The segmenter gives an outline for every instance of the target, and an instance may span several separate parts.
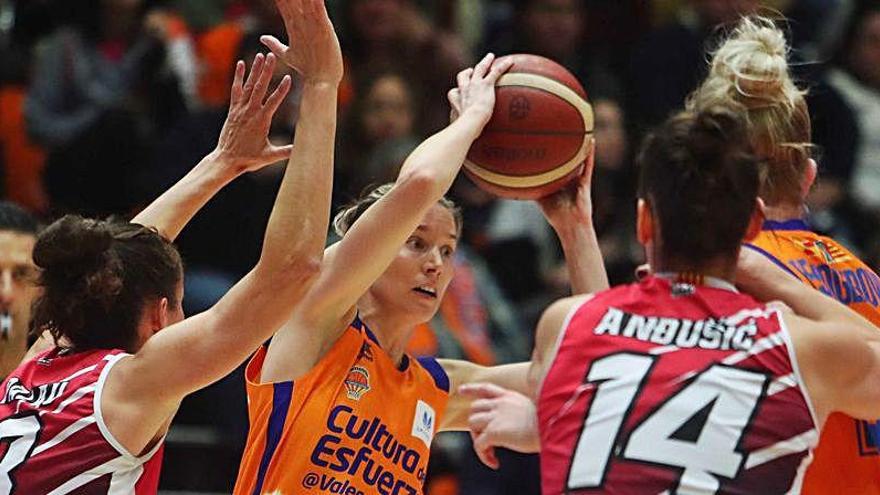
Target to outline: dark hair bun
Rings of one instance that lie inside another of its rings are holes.
[[[60,272],[72,274],[84,274],[105,262],[107,253],[113,243],[113,236],[105,222],[97,220],[87,219],[74,215],[67,215],[48,226],[39,236],[34,248],[33,255],[35,264],[44,270],[52,272]]]
[[[726,164],[731,153],[751,151],[747,133],[747,123],[744,117],[730,107],[716,105],[709,108],[696,112],[688,141],[689,147],[700,168],[705,170],[710,169]]]

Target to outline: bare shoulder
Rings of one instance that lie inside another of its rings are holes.
[[[574,296],[561,299],[550,305],[543,313],[539,321],[536,332],[535,343],[535,352],[534,357],[552,360],[552,353],[555,353],[556,344],[563,329],[566,320],[573,311],[592,298],[592,294]]]
[[[873,387],[865,388],[866,377],[875,380],[878,370],[878,350],[880,346],[880,331],[868,333],[857,328],[814,321],[797,315],[789,311],[780,311],[781,317],[791,337],[798,368],[817,414],[821,418],[833,411],[840,411],[858,417],[862,409],[860,397],[879,396]]]

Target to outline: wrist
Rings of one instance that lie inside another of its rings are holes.
[[[557,234],[563,242],[568,239],[576,239],[580,237],[584,234],[594,230],[591,215],[572,209],[562,212],[558,212],[550,223]]]
[[[337,92],[341,81],[340,79],[332,78],[325,78],[318,77],[314,78],[305,78],[302,82],[302,88],[304,92],[308,91],[313,92]]]
[[[452,124],[466,130],[472,137],[475,140],[482,132],[489,119],[491,118],[491,114],[488,116],[482,115],[478,112],[471,110],[465,110]]]
[[[227,152],[220,148],[216,148],[204,157],[194,170],[200,172],[206,180],[230,181],[243,174],[246,168],[231,157]]]

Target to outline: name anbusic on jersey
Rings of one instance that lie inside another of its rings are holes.
[[[750,349],[754,343],[753,337],[757,334],[757,326],[753,318],[748,318],[733,324],[723,319],[711,319],[695,320],[641,315],[625,312],[617,308],[609,307],[599,324],[593,330],[596,335],[610,335],[630,338],[663,346],[672,345],[682,348],[700,348],[710,350],[727,350],[745,351]]]
[[[0,404],[8,404],[16,401],[30,405],[34,408],[38,408],[49,405],[58,399],[65,391],[70,381],[64,381],[39,385],[31,390],[21,383],[20,379],[16,377],[11,377],[8,381],[2,402]]]

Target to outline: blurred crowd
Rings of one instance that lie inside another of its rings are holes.
[[[347,65],[341,96],[333,205],[342,206],[372,186],[393,180],[408,152],[448,120],[446,94],[457,72],[486,53],[535,53],[561,62],[579,78],[588,92],[596,117],[596,167],[593,180],[594,220],[611,283],[629,282],[642,256],[634,238],[635,174],[632,163],[641,134],[678,108],[706,73],[707,52],[728,23],[758,8],[785,16],[801,84],[808,88],[820,178],[810,197],[810,220],[817,229],[843,241],[875,268],[880,260],[880,76],[880,0],[329,0]],[[130,216],[178,179],[213,147],[224,119],[234,63],[264,50],[258,36],[271,33],[283,40],[285,31],[272,0],[0,0],[0,182],[3,197],[45,222],[67,212]],[[468,359],[485,365],[527,359],[535,320],[548,302],[569,292],[564,260],[555,236],[535,203],[498,200],[460,177],[451,194],[463,208],[465,223],[455,278],[435,319],[416,332],[410,352]],[[281,165],[239,179],[218,195],[190,225],[178,242],[187,267],[185,308],[189,315],[207,308],[256,262],[269,212],[281,177]],[[508,455],[499,474],[482,467],[470,452],[467,435],[438,436],[428,494],[538,493],[535,458]],[[178,421],[214,427],[234,458],[244,440],[247,422],[240,371],[186,402]],[[273,123],[272,135],[279,142],[289,142],[299,115],[295,88]],[[232,485],[234,462],[228,472],[214,472],[212,480],[180,481],[220,490]],[[171,485],[184,469],[172,467],[165,471]]]

